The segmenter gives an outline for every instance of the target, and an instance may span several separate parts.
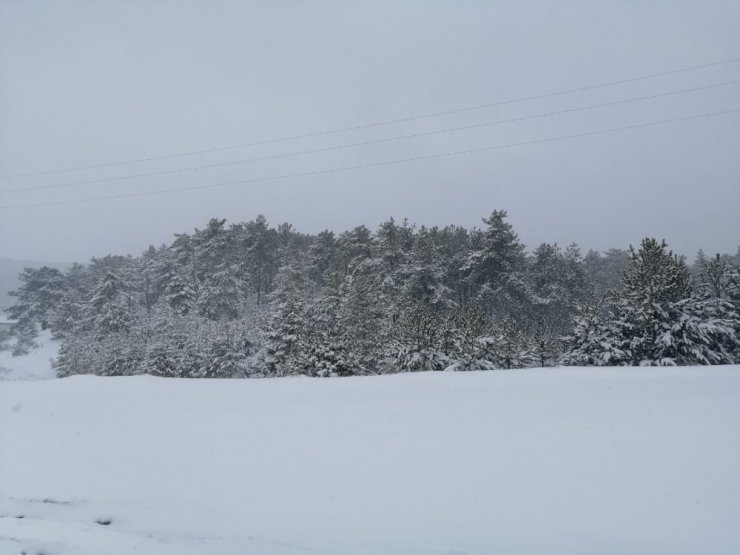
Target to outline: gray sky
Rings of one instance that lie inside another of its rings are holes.
[[[740,2],[332,2],[141,1],[119,2],[0,1],[0,176],[129,160],[239,144],[501,101],[740,57]],[[477,225],[492,209],[507,209],[517,232],[530,247],[543,241],[578,242],[586,248],[624,247],[649,234],[666,239],[675,250],[691,255],[698,249],[734,252],[740,244],[740,113],[641,129],[355,171],[132,198],[0,210],[0,257],[69,261],[110,253],[140,253],[149,243],[159,244],[216,216],[239,222],[263,213],[273,225],[288,220],[301,231],[342,230],[363,223],[372,227],[391,216],[429,225]],[[740,108],[740,84],[599,109],[349,149],[137,179],[19,192],[4,191],[187,167],[332,146],[567,109],[740,79],[740,62],[566,95],[321,137],[123,166],[0,180],[0,206],[13,206],[258,178],[533,140]]]

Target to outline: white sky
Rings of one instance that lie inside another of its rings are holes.
[[[189,2],[185,1],[27,2],[0,0],[0,176],[136,159],[237,144],[483,104],[740,57],[740,2],[332,2]],[[61,261],[82,260],[111,252],[136,254],[218,216],[241,222],[263,212],[272,224],[289,221],[302,231],[341,230],[363,223],[372,227],[391,216],[429,225],[477,225],[492,209],[507,209],[517,232],[530,247],[543,241],[578,242],[585,248],[625,247],[647,235],[665,238],[674,249],[692,256],[696,250],[735,252],[740,242],[740,113],[603,135],[348,172],[132,198],[21,208],[16,206],[257,178],[532,140],[740,108],[740,84],[560,116],[342,150],[137,179],[28,191],[6,191],[231,161],[523,116],[740,79],[740,62],[579,93],[311,139],[101,169],[0,180],[0,207],[0,235],[0,257]]]

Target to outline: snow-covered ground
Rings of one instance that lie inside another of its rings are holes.
[[[553,369],[472,373],[429,373],[341,379],[300,378],[218,381],[80,376],[60,380],[0,382],[0,554],[87,554],[398,553],[622,553],[740,553],[740,367],[687,368]]]
[[[58,355],[58,342],[51,339],[49,331],[42,331],[36,341],[38,348],[32,350],[28,355],[20,356],[13,356],[10,350],[0,351],[0,380],[34,380],[55,378],[56,374],[52,367],[52,360]]]

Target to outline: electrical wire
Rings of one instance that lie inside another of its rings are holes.
[[[395,165],[419,161],[445,158],[449,157],[538,144],[550,143],[559,141],[645,128],[736,113],[740,113],[740,108],[700,114],[677,118],[667,119],[626,126],[520,142],[489,146],[477,148],[391,160],[359,165],[347,166],[257,178],[231,181],[212,184],[169,188],[150,191],[127,193],[56,201],[0,206],[1,210],[71,204],[104,200],[120,199],[194,190],[207,189],[236,185],[267,182],[292,178],[305,177]]]
[[[149,177],[175,174],[214,168],[245,164],[260,161],[265,161],[326,152],[342,150],[409,139],[474,129],[510,123],[526,121],[615,106],[732,85],[740,83],[739,79],[730,81],[642,96],[544,113],[533,114],[519,117],[428,131],[320,148],[295,151],[231,161],[179,168],[89,180],[83,180],[61,183],[9,189],[0,189],[0,194],[24,192],[121,181]]]
[[[740,62],[740,57],[728,59],[623,79],[604,82],[600,83],[500,101],[405,117],[384,120],[376,122],[321,131],[293,135],[235,145],[217,147],[199,150],[194,150],[172,154],[146,157],[114,162],[110,162],[88,165],[0,176],[0,180],[64,173],[84,170],[105,168],[161,160],[240,149],[255,146],[272,144],[372,128],[413,121],[450,115],[559,96],[672,75]]]

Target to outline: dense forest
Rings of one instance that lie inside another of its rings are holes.
[[[161,376],[196,377],[251,377],[295,375],[340,376],[428,370],[480,370],[562,365],[681,365],[740,363],[740,254],[709,257],[700,252],[692,266],[669,250],[667,244],[648,237],[636,248],[583,253],[577,245],[542,244],[529,252],[509,223],[505,211],[493,211],[480,228],[415,226],[407,222],[386,221],[374,232],[363,225],[339,234],[327,231],[314,235],[299,233],[288,223],[271,228],[262,215],[250,222],[227,225],[225,220],[214,219],[192,233],[176,235],[172,244],[149,248],[140,256],[108,256],[62,270],[46,267],[25,269],[8,315],[18,322],[12,347],[18,355],[32,348],[39,330],[48,329],[62,342],[55,366],[60,377],[76,374],[125,375],[145,373]]]

